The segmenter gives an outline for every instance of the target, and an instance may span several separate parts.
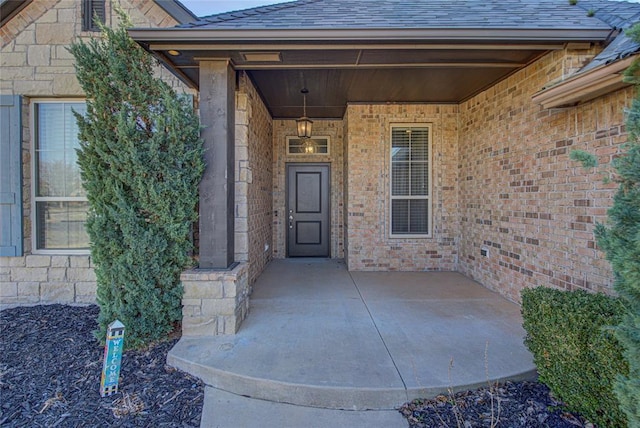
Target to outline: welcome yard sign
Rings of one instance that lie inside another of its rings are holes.
[[[125,327],[118,319],[108,325],[104,356],[103,369],[101,378],[100,393],[102,397],[108,396],[118,392],[118,384],[120,372],[123,347]]]

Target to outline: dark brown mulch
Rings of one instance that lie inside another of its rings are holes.
[[[160,343],[143,351],[127,351],[123,357],[119,393],[101,399],[99,392],[103,350],[91,334],[96,328],[97,306],[77,307],[59,305],[48,305],[7,309],[0,312],[0,427],[78,427],[83,426],[120,427],[199,427],[204,396],[204,385],[197,379],[166,365],[166,354],[178,339]]]
[[[563,405],[552,397],[548,388],[540,383],[523,381],[525,382],[511,382],[459,393],[439,396],[433,399],[420,399],[405,404],[400,411],[407,419],[411,428],[467,427],[506,427],[510,428],[525,427],[572,428],[585,427],[594,427],[578,415],[566,411]]]

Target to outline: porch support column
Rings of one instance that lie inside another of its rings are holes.
[[[225,269],[231,266],[234,261],[234,194],[235,112],[235,71],[231,66],[229,60],[200,61],[200,110],[201,124],[206,127],[200,132],[204,142],[206,168],[199,187],[200,198],[199,207],[199,269]]]

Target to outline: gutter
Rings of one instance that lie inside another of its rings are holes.
[[[492,41],[515,43],[536,41],[541,42],[602,42],[610,34],[610,29],[537,29],[461,28],[457,29],[445,28],[411,28],[391,29],[387,28],[347,29],[225,29],[177,28],[177,27],[162,29],[133,28],[129,30],[130,36],[138,42],[209,43],[221,43],[254,41],[267,44],[273,42],[288,42],[331,41],[335,42],[366,41],[376,42],[381,41],[462,41],[478,43]]]
[[[532,101],[540,105],[545,109],[567,107],[577,105],[631,85],[632,84],[623,81],[623,73],[640,55],[636,55],[608,64],[603,65],[588,71],[577,74],[551,87],[538,92],[532,96]]]

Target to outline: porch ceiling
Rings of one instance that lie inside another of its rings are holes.
[[[609,28],[567,29],[480,28],[336,29],[307,30],[291,29],[231,29],[172,28],[168,29],[133,29],[129,31],[133,38],[163,62],[177,75],[194,87],[199,87],[199,65],[201,61],[228,59],[235,69],[248,71],[274,119],[299,118],[302,110],[301,88],[310,89],[307,97],[308,115],[313,118],[343,118],[347,103],[387,103],[404,102],[427,103],[460,103],[526,66],[549,51],[563,49],[569,44],[574,48],[585,49],[604,40],[610,32]]]

